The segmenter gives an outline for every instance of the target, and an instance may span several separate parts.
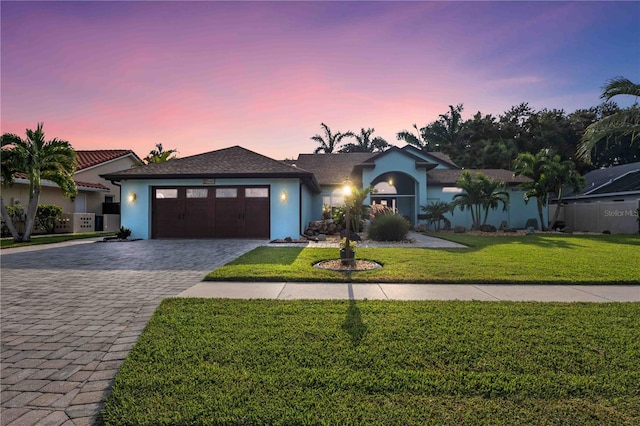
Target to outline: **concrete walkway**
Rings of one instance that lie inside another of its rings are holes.
[[[399,300],[468,300],[491,301],[531,301],[554,302],[640,302],[640,286],[598,286],[540,285],[436,284],[410,284],[354,283],[350,284],[336,283],[251,283],[229,282],[201,282],[179,294],[179,297],[254,299],[277,299],[281,300],[304,299],[342,299],[361,300],[365,299],[376,300],[388,299]]]
[[[376,299],[421,300],[431,299],[577,301],[601,302],[622,301],[640,301],[640,286],[547,286],[380,284],[286,283],[201,283],[204,274],[268,241],[248,240],[149,240],[121,243],[117,242],[99,243],[89,240],[78,240],[65,243],[0,250],[2,265],[0,295],[1,360],[0,377],[0,423],[4,426],[27,425],[88,425],[93,424],[118,370],[157,307],[164,298],[177,296],[198,297],[301,299]],[[428,237],[414,236],[416,243],[403,245],[413,247],[454,247],[448,242]],[[310,248],[322,243],[308,243]]]

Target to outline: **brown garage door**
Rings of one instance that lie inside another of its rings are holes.
[[[256,187],[233,186],[235,187],[153,187],[152,192],[152,238],[270,238],[270,194],[269,187]]]

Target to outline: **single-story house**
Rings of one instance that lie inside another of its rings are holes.
[[[46,180],[42,180],[42,188],[39,203],[56,205],[61,207],[64,213],[69,215],[90,213],[99,218],[104,215],[119,215],[120,197],[120,190],[118,186],[110,181],[103,178],[99,175],[118,171],[143,164],[142,160],[132,150],[76,150],[78,164],[73,177],[79,192],[73,197],[69,198],[62,195],[60,188],[54,183]],[[3,198],[6,204],[12,206],[27,206],[29,199],[29,182],[25,175],[18,173],[12,186],[3,189]],[[94,231],[95,225],[90,229],[86,231]],[[112,226],[117,228],[117,224]]]
[[[633,234],[638,232],[637,211],[640,206],[640,161],[591,171],[584,175],[586,185],[579,191],[575,192],[568,190],[563,197],[558,220],[564,222],[565,226],[575,231],[602,232],[607,231],[616,234]],[[550,199],[550,217],[553,217],[557,204],[557,199]]]
[[[396,209],[416,225],[422,206],[437,200],[449,201],[461,190],[454,185],[462,170],[442,153],[425,153],[411,146],[393,147],[381,153],[302,154],[295,160],[279,161],[237,146],[196,155],[105,174],[101,176],[121,186],[123,201],[121,208],[121,226],[131,229],[133,238],[201,237],[252,238],[279,239],[289,237],[296,238],[304,231],[310,221],[322,219],[323,205],[336,206],[344,203],[342,188],[347,179],[359,187],[373,186],[376,190],[365,202],[385,204]],[[505,182],[511,194],[511,203],[507,211],[493,211],[488,222],[497,227],[505,220],[511,228],[524,228],[528,219],[537,217],[535,200],[525,205],[522,192],[517,185],[527,180],[505,170],[482,170],[485,174]],[[470,212],[457,210],[450,218],[452,225],[471,226]]]

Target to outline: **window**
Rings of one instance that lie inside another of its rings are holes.
[[[174,188],[172,189],[156,189],[155,192],[155,198],[158,199],[174,199],[178,197],[178,189]]]
[[[105,203],[114,203],[114,196],[105,196]]]
[[[216,198],[237,198],[237,188],[216,188]]]
[[[246,188],[245,191],[245,196],[248,198],[268,198],[269,194],[269,192],[268,188]]]
[[[186,197],[189,198],[207,198],[208,194],[208,189],[206,188],[188,188],[186,191]]]
[[[443,187],[442,192],[445,193],[459,193],[463,192],[462,188],[456,187]]]

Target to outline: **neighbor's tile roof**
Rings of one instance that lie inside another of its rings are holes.
[[[106,186],[99,183],[96,183],[86,182],[74,180],[74,181],[79,188],[88,188],[104,190],[110,191],[110,188]],[[27,175],[24,173],[19,172],[14,174],[14,178],[27,180]]]
[[[297,168],[238,146],[227,148],[187,157],[179,158],[159,163],[155,163],[136,167],[109,174],[102,175],[105,179],[114,180],[135,178],[146,179],[169,178],[196,178],[251,177],[294,177],[303,178],[315,191],[319,191],[316,181],[312,173],[301,168]]]
[[[471,173],[481,173],[496,181],[503,182],[506,184],[516,184],[530,182],[532,181],[528,178],[523,176],[515,176],[513,171],[502,169],[467,169],[465,170]],[[430,184],[443,184],[454,185],[464,170],[460,169],[449,170],[435,169],[427,172],[428,182]]]
[[[353,175],[354,167],[379,154],[377,153],[333,153],[331,154],[299,154],[298,160],[285,160],[284,163],[310,171],[315,175],[320,185],[339,185],[344,183],[347,179],[356,180],[360,177]]]
[[[132,154],[141,164],[142,160],[131,150],[76,150],[78,161],[77,171],[90,167],[128,155]]]

